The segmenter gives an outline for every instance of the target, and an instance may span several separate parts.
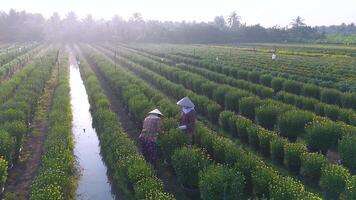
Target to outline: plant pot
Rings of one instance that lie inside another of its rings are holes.
[[[193,187],[182,184],[181,185],[181,186],[184,191],[186,195],[192,199],[200,199],[200,192],[198,187]]]

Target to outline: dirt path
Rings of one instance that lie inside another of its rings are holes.
[[[140,133],[141,129],[140,125],[136,124],[131,120],[129,115],[125,108],[113,92],[113,91],[108,82],[99,71],[92,63],[88,62],[96,75],[103,89],[105,94],[108,98],[111,104],[112,111],[116,113],[124,129],[129,136],[136,144],[138,147],[138,137]],[[163,164],[163,160],[160,161],[155,169],[156,169],[158,177],[164,182],[165,190],[170,193],[174,194],[176,199],[183,200],[193,199],[186,195],[184,191],[181,187],[180,184],[171,167],[166,166],[168,165]]]
[[[9,170],[9,174],[8,179],[6,185],[5,196],[9,199],[18,200],[29,199],[31,188],[32,180],[36,175],[40,165],[42,156],[44,151],[44,143],[47,135],[48,129],[48,114],[51,106],[53,93],[55,88],[57,84],[58,76],[58,71],[56,66],[52,71],[51,78],[47,82],[43,93],[39,100],[38,105],[33,122],[32,129],[30,133],[27,137],[22,149],[17,160],[14,163],[14,167]]]

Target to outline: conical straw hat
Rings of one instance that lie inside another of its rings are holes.
[[[182,98],[179,102],[178,100],[177,105],[179,105],[183,107],[191,107],[191,108],[195,107],[195,106],[191,100],[187,97]]]
[[[157,114],[163,116],[163,114],[157,109],[155,109],[151,111],[147,114]]]

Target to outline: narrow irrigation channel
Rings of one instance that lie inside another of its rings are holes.
[[[80,75],[79,67],[73,54],[70,54],[70,69],[71,107],[73,116],[72,129],[75,139],[75,144],[74,153],[76,157],[80,171],[80,175],[78,183],[77,194],[77,199],[83,200],[100,199],[110,200],[111,199],[115,199],[111,191],[111,186],[107,174],[107,169],[100,155],[100,146],[96,131],[92,126],[92,117],[89,111],[90,106],[86,90]]]

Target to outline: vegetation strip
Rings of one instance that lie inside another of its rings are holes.
[[[82,59],[80,67],[85,85],[87,89],[91,106],[93,116],[94,124],[99,135],[102,151],[106,164],[112,173],[112,177],[119,190],[129,195],[129,188],[133,187],[135,194],[135,198],[140,199],[150,199],[154,200],[165,199],[174,199],[174,197],[167,193],[163,192],[163,182],[156,177],[153,167],[148,163],[138,151],[134,143],[123,130],[115,114],[110,109],[110,105],[108,100],[104,94],[97,79],[87,63],[85,63]]]
[[[49,125],[47,138],[45,142],[44,154],[42,158],[41,165],[37,175],[32,183],[30,200],[44,200],[53,199],[57,200],[64,199],[76,199],[75,195],[76,183],[73,148],[73,141],[71,129],[71,122],[72,118],[70,106],[69,87],[68,56],[63,56],[59,61],[59,80],[58,85],[55,89],[50,113],[49,114]]]
[[[115,65],[107,63],[107,61],[105,61],[97,56],[94,56],[92,52],[91,55],[96,62],[97,63],[99,63],[100,67],[104,68],[105,67],[104,73],[106,73],[108,77],[116,78],[116,79],[120,76],[115,76]],[[147,91],[146,87],[143,85],[139,85],[139,88],[143,88],[144,93],[154,95],[154,99],[156,99],[156,101],[159,100],[159,94],[156,92],[151,91]],[[159,108],[166,111],[167,107],[171,109],[171,111],[166,113],[168,113],[172,112],[172,108],[176,108],[175,106],[170,103],[171,106],[168,106],[169,104],[164,104],[164,106]],[[146,106],[140,106],[140,110],[146,108],[147,105],[148,108],[146,109],[150,109],[152,106],[149,101],[143,104],[146,105]],[[244,152],[241,148],[239,155],[241,154],[242,157],[244,157],[243,155],[247,156],[245,150]],[[120,77],[132,77],[120,70],[120,72],[120,73],[124,73],[126,75],[121,74]],[[211,132],[211,131],[207,129],[203,129],[204,131],[200,133],[205,133],[207,134]],[[232,149],[237,149],[235,148],[235,144],[231,143],[231,141],[225,138],[223,139],[229,141],[234,148]],[[122,83],[118,85],[114,84],[118,87],[122,85],[127,85]],[[260,159],[256,159],[257,158],[253,156],[252,160],[258,160]],[[139,81],[137,79],[135,85],[138,85]],[[301,185],[297,186],[303,188],[304,191],[304,187],[300,184]],[[209,140],[206,142],[211,142],[215,140]],[[251,157],[253,155],[247,154]],[[142,99],[148,99],[146,98],[139,98]],[[133,107],[132,110],[136,110]],[[219,136],[215,135],[219,138],[221,137]],[[160,104],[158,106],[162,104],[160,102]],[[110,65],[111,69],[109,67]],[[117,70],[119,70],[120,69],[116,69]],[[156,77],[158,78],[157,80],[160,78]],[[235,164],[235,162],[232,163]],[[127,90],[122,90],[125,91]],[[174,128],[175,130],[175,125]],[[226,148],[229,149],[231,148]],[[210,154],[213,155],[215,154]]]
[[[23,76],[24,81],[20,80],[21,84],[15,87],[12,94],[7,98],[4,99],[0,107],[0,159],[4,159],[6,161],[2,161],[1,177],[0,188],[4,187],[7,177],[7,168],[11,166],[13,161],[16,160],[23,143],[25,136],[29,131],[30,127],[28,125],[33,119],[33,113],[36,111],[37,101],[41,94],[46,82],[50,76],[52,68],[55,62],[56,57],[53,51],[43,57],[43,62],[38,63],[36,71],[32,71],[27,77]]]

